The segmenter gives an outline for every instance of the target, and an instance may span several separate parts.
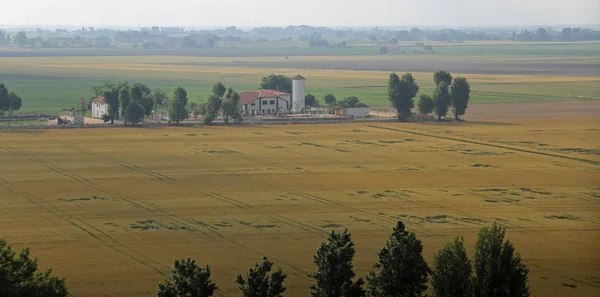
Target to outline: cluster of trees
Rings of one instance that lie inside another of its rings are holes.
[[[115,119],[120,118],[124,120],[125,126],[130,123],[134,126],[138,123],[143,121],[144,118],[150,116],[154,110],[156,100],[154,99],[158,96],[162,96],[165,94],[158,89],[154,91],[144,84],[136,82],[134,83],[125,82],[116,84],[106,82],[102,85],[92,87],[91,90],[96,96],[103,96],[108,107],[107,113],[102,117],[105,122],[110,121],[112,125]],[[79,113],[85,113],[79,103],[77,108]]]
[[[530,293],[528,285],[528,269],[510,241],[505,239],[505,229],[494,222],[479,231],[473,260],[469,259],[462,237],[456,237],[441,248],[435,255],[431,266],[424,260],[422,243],[413,232],[407,231],[404,224],[399,220],[384,245],[377,253],[377,261],[366,277],[356,277],[352,266],[355,250],[351,235],[347,229],[339,233],[332,230],[327,236],[326,241],[320,244],[313,258],[316,270],[308,275],[315,281],[310,288],[312,297],[386,297],[390,296],[417,297],[424,296],[430,284],[435,297],[528,297]],[[51,277],[51,270],[38,273],[36,260],[29,259],[29,249],[24,249],[18,257],[5,240],[0,239],[0,297],[33,296],[62,297],[68,295],[64,279]],[[176,260],[168,278],[157,285],[156,297],[212,297],[219,287],[211,280],[211,266],[199,266],[194,259]],[[244,275],[238,275],[235,280],[243,297],[282,297],[286,289],[283,283],[288,276],[280,269],[273,269],[273,262],[264,257]]]
[[[364,107],[368,107],[367,105],[359,101],[358,97],[354,96],[351,96],[347,97],[340,101],[337,101],[336,97],[333,94],[329,93],[324,96],[324,101],[326,105],[332,108],[345,108]]]
[[[451,106],[456,121],[459,120],[459,116],[464,115],[468,107],[468,103],[470,99],[470,85],[465,77],[459,77],[454,78],[448,71],[440,70],[434,73],[433,78],[435,84],[435,88],[432,96],[422,94],[419,99],[418,110],[421,115],[427,115],[433,112],[437,115],[438,121],[446,117]],[[388,98],[391,104],[397,111],[399,121],[404,121],[413,114],[412,110],[414,107],[414,99],[417,95],[419,91],[419,86],[411,73],[406,73],[399,77],[396,73],[392,73],[389,78],[388,85]]]
[[[539,28],[534,31],[525,30],[518,33],[513,30],[512,37],[512,41],[531,42],[541,42],[562,41],[566,42],[581,41],[600,40],[600,31],[584,28],[576,28],[566,27],[559,31],[548,30],[545,28]]]
[[[193,112],[204,116],[203,120],[206,125],[210,125],[220,115],[221,115],[225,124],[228,124],[230,119],[236,124],[241,123],[243,119],[240,101],[240,94],[231,87],[227,88],[223,83],[217,82],[212,89],[212,93],[208,98],[208,100],[197,105],[194,104]]]
[[[0,82],[0,117],[7,113],[9,117],[12,117],[13,113],[21,109],[22,105],[22,101],[21,97],[14,92],[8,90],[4,83]]]

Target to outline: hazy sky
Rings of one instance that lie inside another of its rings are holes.
[[[0,0],[0,24],[11,25],[40,24],[44,25],[105,26],[146,26],[150,25],[203,26],[261,26],[272,25],[279,26],[304,24],[319,26],[359,26],[368,25],[407,26],[413,25],[434,26],[524,25],[553,24],[600,24],[600,0],[339,0],[164,0],[160,1],[152,0]]]

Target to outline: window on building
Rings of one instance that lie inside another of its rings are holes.
[[[262,101],[263,106],[264,105],[267,105],[268,103],[268,101],[264,100],[266,101]]]
[[[264,108],[261,113],[264,114],[265,112]]]
[[[272,100],[271,99],[270,104],[274,105],[275,104],[275,100]]]
[[[255,103],[251,103],[251,106],[255,106]]]

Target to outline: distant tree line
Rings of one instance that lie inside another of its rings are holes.
[[[433,80],[435,84],[435,88],[432,97],[426,94],[422,94],[419,99],[418,106],[418,111],[420,115],[425,116],[432,113],[436,114],[438,121],[446,117],[451,107],[455,120],[460,120],[460,116],[465,114],[470,98],[470,85],[467,79],[459,76],[453,79],[452,75],[448,71],[440,70],[433,74]],[[396,73],[391,73],[388,82],[388,98],[392,107],[396,109],[399,121],[404,121],[413,115],[414,99],[417,95],[420,88],[411,73],[406,73],[399,77]]]
[[[398,221],[391,234],[377,254],[377,260],[366,277],[356,277],[353,267],[355,249],[349,230],[337,232],[333,230],[327,234],[326,240],[320,244],[313,258],[315,270],[307,276],[314,280],[309,290],[312,297],[418,297],[425,296],[430,285],[434,297],[528,297],[530,293],[528,285],[528,270],[511,241],[505,239],[505,229],[495,222],[484,227],[479,231],[475,245],[475,255],[472,260],[468,257],[463,238],[457,237],[443,246],[435,255],[431,266],[424,260],[422,243],[413,232],[409,232],[403,223]],[[18,257],[7,242],[0,238],[0,296],[13,297],[29,296],[62,297],[68,295],[64,279],[50,276],[52,271],[38,272],[36,260],[29,259],[29,249],[24,249]],[[156,297],[212,297],[219,288],[211,279],[211,266],[200,266],[194,259],[175,260],[168,277],[157,285]],[[274,262],[264,257],[248,270],[245,276],[240,274],[234,279],[243,297],[283,297],[286,290],[284,282],[288,276],[279,268],[273,269]]]

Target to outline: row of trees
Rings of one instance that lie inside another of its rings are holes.
[[[475,256],[473,262],[468,258],[463,238],[457,237],[443,247],[436,253],[431,267],[427,264],[422,255],[423,245],[413,232],[407,231],[403,222],[398,222],[385,244],[378,253],[378,260],[366,278],[356,278],[352,264],[355,253],[354,243],[348,230],[338,233],[331,231],[324,242],[320,245],[312,259],[317,269],[308,276],[314,280],[314,284],[310,287],[312,297],[389,297],[393,296],[408,297],[416,297],[425,296],[430,283],[435,297],[529,297],[528,270],[511,242],[505,239],[505,229],[494,222],[480,230],[475,247]],[[176,260],[170,277],[158,285],[157,296],[181,296],[204,297],[212,296],[217,289],[217,285],[210,280],[211,273],[210,266],[203,268],[190,259]],[[280,268],[271,273],[273,263],[264,257],[250,269],[245,278],[239,274],[235,280],[243,297],[282,297],[286,289],[283,284],[287,276]]]
[[[433,78],[435,84],[435,88],[432,96],[422,94],[419,99],[418,108],[420,114],[425,115],[434,112],[439,120],[446,117],[451,106],[456,121],[459,120],[459,116],[464,115],[468,107],[468,103],[470,99],[470,85],[466,78],[460,76],[453,79],[452,75],[448,71],[440,70],[434,73]],[[391,104],[397,111],[399,121],[404,121],[413,115],[414,99],[417,95],[420,88],[411,73],[406,73],[399,77],[396,73],[392,73],[389,78],[387,91],[389,100]]]
[[[22,105],[22,98],[13,91],[9,91],[7,87],[6,87],[4,83],[0,82],[0,117],[7,113],[9,117],[12,117],[13,113],[21,109]]]
[[[416,297],[427,296],[428,284],[432,287],[433,297],[528,297],[530,293],[528,286],[528,269],[510,241],[505,239],[505,229],[494,222],[479,231],[473,260],[469,259],[462,237],[457,237],[447,243],[435,254],[431,268],[424,259],[422,243],[413,232],[408,231],[400,220],[393,229],[391,235],[377,254],[378,259],[365,279],[356,277],[352,266],[355,250],[351,235],[347,229],[339,233],[332,230],[327,236],[326,241],[320,244],[313,258],[316,270],[308,275],[315,281],[310,288],[312,297],[393,297]],[[41,272],[37,271],[37,259],[29,259],[29,250],[25,249],[17,256],[8,243],[0,237],[0,296],[63,297],[68,295],[64,278],[51,277],[51,269]],[[194,259],[176,260],[168,278],[157,285],[156,297],[212,297],[219,288],[211,279],[211,267],[198,265]],[[245,276],[239,274],[235,280],[243,297],[282,297],[286,290],[284,283],[287,276],[282,270],[273,268],[274,263],[264,256],[259,262],[249,269]]]

